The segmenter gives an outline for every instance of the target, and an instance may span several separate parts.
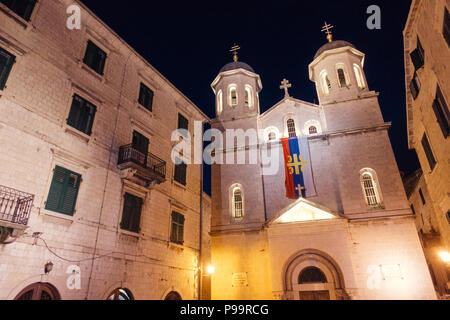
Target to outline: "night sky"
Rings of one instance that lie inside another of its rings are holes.
[[[385,121],[392,122],[390,136],[400,170],[408,174],[417,169],[419,164],[414,151],[409,151],[407,145],[403,43],[402,31],[405,26],[411,0],[383,1],[379,0],[279,1],[182,1],[128,0],[125,6],[123,1],[97,0],[82,0],[87,6],[210,117],[214,117],[214,95],[210,86],[222,66],[231,61],[230,47],[237,42],[241,47],[239,59],[251,65],[261,77],[264,88],[260,95],[262,113],[281,100],[285,95],[279,88],[282,79],[287,78],[294,85],[290,90],[291,96],[306,101],[318,103],[315,87],[308,77],[308,66],[317,50],[327,41],[321,29],[325,21],[335,26],[333,30],[334,40],[345,40],[354,44],[358,49],[366,54],[365,71],[370,89],[380,92],[380,104]],[[369,5],[377,5],[381,7],[382,23],[381,30],[369,30],[365,24],[369,16],[366,12]],[[205,174],[205,190],[210,193],[209,173]]]

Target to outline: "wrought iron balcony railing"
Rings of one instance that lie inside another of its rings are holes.
[[[119,153],[118,166],[125,163],[130,162],[134,163],[143,168],[148,169],[152,171],[158,176],[164,180],[166,176],[166,163],[165,161],[150,153],[146,155],[137,150],[131,145],[132,144],[120,147]]]
[[[2,221],[10,223],[23,225],[27,225],[33,204],[35,196],[30,194],[0,185],[0,223]]]

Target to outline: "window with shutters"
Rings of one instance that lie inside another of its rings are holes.
[[[291,137],[297,137],[296,131],[296,127],[295,122],[293,119],[288,119],[287,122],[288,136]]]
[[[32,13],[36,4],[37,0],[0,0],[0,3],[2,3],[8,7],[10,9],[16,14],[25,20],[28,21],[30,20]]]
[[[433,102],[433,109],[438,122],[444,137],[445,138],[447,138],[450,134],[450,114],[448,106],[441,91],[439,86],[437,86],[436,94],[435,99]]]
[[[374,170],[370,169],[364,169],[360,171],[360,177],[362,189],[365,197],[366,203],[369,207],[374,208],[382,208],[381,190],[380,190],[378,181],[377,176]]]
[[[414,100],[417,99],[418,96],[420,92],[421,87],[421,83],[416,72],[415,72],[410,84],[410,91],[412,95]]]
[[[45,208],[47,210],[67,215],[73,216],[77,199],[81,181],[81,175],[56,165],[54,172]]]
[[[445,8],[444,16],[443,29],[443,35],[446,41],[448,46],[450,47],[450,16],[449,12],[447,8]]]
[[[152,112],[153,102],[154,96],[154,92],[145,85],[146,84],[141,83],[140,86],[139,100],[139,104],[151,112]]]
[[[143,205],[143,199],[128,193],[125,193],[124,198],[124,203],[123,207],[122,220],[120,226],[122,230],[124,230],[136,233],[140,233],[140,223]]]
[[[92,130],[93,124],[96,112],[96,107],[92,104],[78,95],[74,94],[72,103],[67,122],[68,125],[87,135],[92,135]]]
[[[107,56],[107,54],[90,40],[89,39],[87,46],[84,59],[83,62],[93,70],[99,74],[102,75],[104,74],[104,69]]]
[[[137,151],[136,155],[138,164],[142,166],[142,167],[146,167],[147,166],[147,162],[149,150],[149,146],[150,142],[149,139],[140,133],[136,131],[133,131],[132,146],[135,151]]]
[[[426,134],[424,134],[421,142],[430,167],[431,171],[433,171],[437,163],[435,159],[434,155],[432,151],[431,146],[427,137]]]
[[[425,60],[425,52],[421,44],[419,37],[417,37],[417,45],[416,49],[411,52],[410,56],[412,61],[415,68],[415,70],[417,70],[424,66]]]
[[[177,162],[179,162],[179,164],[175,164],[174,176],[174,180],[179,183],[185,186],[186,186],[187,166],[182,160],[178,159]]]
[[[2,90],[5,88],[7,80],[11,71],[12,67],[15,62],[15,56],[11,54],[5,50],[1,48],[0,49],[0,90]]]
[[[170,242],[182,245],[184,244],[184,229],[185,219],[184,215],[181,214],[177,212],[172,212],[172,218]]]

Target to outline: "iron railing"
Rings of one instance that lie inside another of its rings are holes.
[[[0,185],[0,221],[4,221],[16,224],[27,225],[33,204],[35,195],[30,194]]]
[[[120,165],[128,162],[132,162],[144,168],[150,169],[157,175],[164,179],[166,175],[166,162],[158,157],[150,153],[146,155],[135,149],[132,144],[120,147],[119,153],[118,164]]]

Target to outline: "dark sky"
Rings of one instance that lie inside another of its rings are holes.
[[[221,67],[232,60],[228,50],[235,42],[241,46],[240,60],[250,64],[261,77],[264,88],[261,94],[261,112],[265,111],[283,98],[284,94],[279,88],[282,79],[287,78],[294,85],[290,92],[293,97],[310,102],[317,102],[315,87],[308,77],[308,67],[316,51],[327,41],[320,30],[325,21],[334,25],[334,39],[349,41],[366,54],[365,70],[370,90],[380,91],[380,104],[385,121],[392,121],[390,136],[400,169],[408,174],[419,167],[415,152],[408,150],[407,143],[403,48],[402,34],[412,0],[352,0],[306,1],[302,0],[270,1],[215,1],[184,1],[128,0],[125,6],[123,1],[98,0],[82,0],[86,5],[210,117],[214,117],[214,96],[210,86]],[[382,20],[381,30],[370,30],[365,26],[369,16],[366,12],[369,5],[380,5]],[[208,193],[210,186],[208,181],[204,186]]]

